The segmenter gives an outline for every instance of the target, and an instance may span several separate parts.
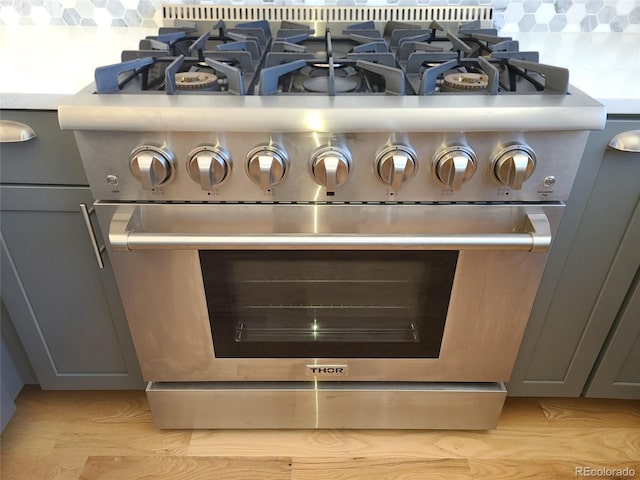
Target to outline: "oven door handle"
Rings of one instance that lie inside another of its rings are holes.
[[[155,233],[140,231],[132,231],[129,226],[133,213],[120,212],[113,217],[110,227],[109,240],[113,250],[118,251],[167,249],[226,250],[509,250],[537,252],[548,252],[552,239],[549,221],[544,213],[527,214],[519,232],[513,233],[447,234],[412,234],[408,235],[392,234],[373,235],[367,234],[214,234],[188,233]]]

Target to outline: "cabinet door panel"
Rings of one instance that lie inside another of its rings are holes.
[[[45,388],[136,388],[142,386],[126,323],[108,263],[105,270],[98,269],[87,231],[78,204],[93,202],[88,187],[20,187],[2,186],[1,190],[2,198],[2,287],[4,300],[41,384]]]
[[[618,398],[631,398],[640,399],[640,248],[640,201],[625,236],[594,311],[594,316],[601,314],[602,306],[610,297],[623,296],[629,281],[628,277],[632,277],[631,286],[619,309],[615,324],[596,364],[585,395],[591,397]]]
[[[636,284],[636,289],[625,308],[622,312],[617,327],[614,331],[599,361],[586,393],[586,397],[615,398],[640,399],[640,320],[640,287]]]

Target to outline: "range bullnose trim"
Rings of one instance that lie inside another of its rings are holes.
[[[273,97],[247,96],[213,97],[126,94],[128,95],[80,95],[59,108],[59,122],[63,130],[135,131],[246,132],[264,131],[266,124],[270,132],[359,132],[402,131],[406,132],[497,131],[602,130],[606,120],[606,107],[572,87],[569,95],[490,95],[381,96],[360,97],[356,96],[321,97],[313,96]]]

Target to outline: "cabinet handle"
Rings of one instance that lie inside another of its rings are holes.
[[[619,151],[629,152],[640,153],[640,130],[633,130],[631,131],[623,132],[617,135],[610,140],[609,145],[610,147]]]
[[[36,132],[29,126],[23,123],[7,120],[0,120],[0,143],[6,143],[25,142],[37,137]]]
[[[103,251],[104,253],[106,246],[98,246],[97,238],[91,220],[90,215],[94,213],[95,209],[93,207],[89,209],[86,204],[82,203],[80,205],[80,209],[87,228],[94,253],[99,268],[102,269],[104,268],[104,263],[102,257]]]

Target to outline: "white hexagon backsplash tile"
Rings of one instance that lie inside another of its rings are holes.
[[[574,3],[568,10],[566,13],[567,20],[569,24],[579,25],[581,21],[585,18],[586,14],[586,9],[584,4]]]
[[[540,6],[535,12],[536,24],[544,24],[548,25],[555,15],[556,14],[555,9],[553,4],[545,3]]]
[[[616,10],[617,14],[622,15],[630,15],[634,9],[640,8],[640,2],[620,1],[613,4]]]

